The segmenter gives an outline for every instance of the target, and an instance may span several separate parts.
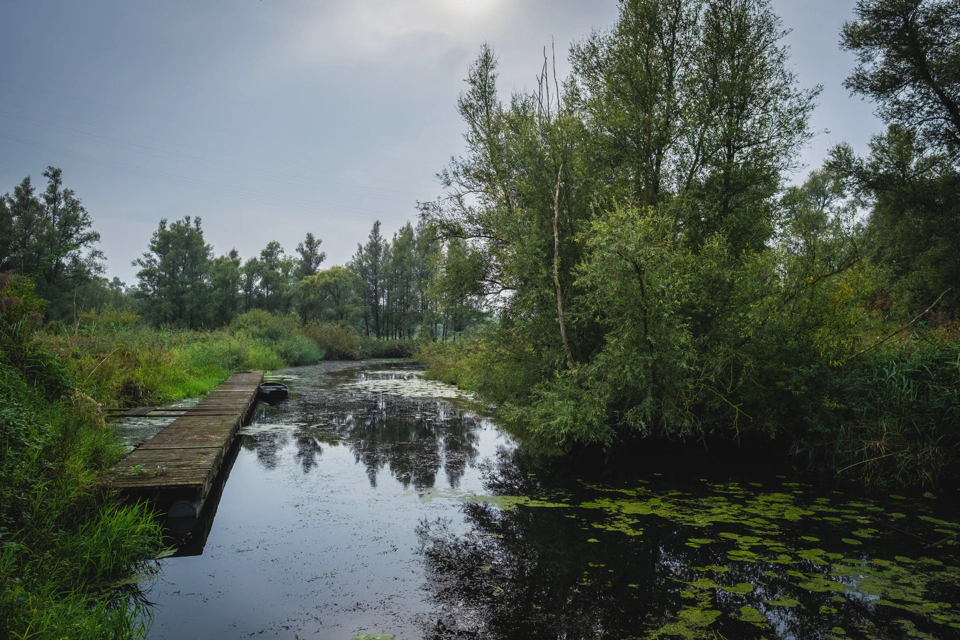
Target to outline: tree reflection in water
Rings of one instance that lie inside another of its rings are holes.
[[[364,466],[371,485],[376,487],[378,474],[385,468],[407,489],[424,490],[433,488],[442,469],[449,488],[457,488],[467,466],[476,462],[478,437],[475,432],[485,419],[472,412],[454,407],[445,401],[379,393],[368,393],[341,389],[334,385],[324,385],[308,391],[297,401],[262,409],[261,422],[274,422],[287,428],[261,431],[245,437],[244,447],[255,451],[259,462],[269,469],[276,468],[278,452],[288,444],[291,425],[298,458],[305,474],[310,472],[317,464],[324,443],[344,443],[351,449],[357,462]],[[386,379],[401,375],[386,371],[364,373],[365,378]],[[351,378],[354,372],[347,372],[344,378]]]
[[[895,508],[780,479],[758,478],[755,469],[743,483],[657,478],[650,468],[639,479],[633,466],[604,461],[604,485],[576,480],[581,471],[588,479],[600,472],[567,461],[541,458],[523,448],[503,447],[493,459],[482,462],[484,495],[471,499],[454,492],[445,495],[467,499],[450,519],[422,521],[416,532],[425,575],[425,591],[435,608],[423,630],[427,638],[718,638],[823,638],[958,637],[960,633],[960,569],[955,554],[960,524],[934,518],[920,501],[896,500]],[[267,470],[278,466],[277,455],[292,443],[303,474],[315,471],[327,446],[344,446],[374,488],[388,473],[403,489],[426,493],[444,482],[457,489],[468,467],[478,467],[480,434],[489,433],[486,419],[428,394],[405,396],[400,384],[387,394],[366,382],[390,382],[391,371],[314,369],[299,372],[320,378],[300,383],[296,400],[267,409],[244,444]],[[649,463],[667,470],[672,465],[659,457]],[[694,468],[686,458],[675,467]],[[411,380],[409,369],[396,380]]]
[[[598,510],[575,506],[598,497],[595,489],[569,483],[564,499],[571,507],[558,508],[478,502],[463,505],[467,528],[450,520],[422,521],[418,531],[420,552],[426,568],[428,589],[441,612],[424,631],[429,638],[707,638],[725,638],[958,637],[958,620],[950,605],[959,601],[958,570],[931,558],[929,569],[942,570],[934,580],[909,559],[901,568],[893,558],[924,556],[934,553],[912,536],[878,537],[856,546],[847,546],[844,556],[810,549],[843,550],[832,521],[794,514],[815,512],[798,508],[779,520],[748,519],[741,524],[730,519],[707,527],[695,525],[698,512],[712,504],[737,505],[741,495],[698,495],[664,490],[664,504],[687,505],[681,518],[671,519],[670,514],[637,516],[630,525],[611,532],[609,519]],[[538,480],[551,471],[534,466],[521,450],[503,451],[487,470],[487,488],[496,496],[543,496],[556,479]],[[750,536],[750,524],[778,531],[776,540]],[[742,493],[746,506],[767,498],[762,492]]]

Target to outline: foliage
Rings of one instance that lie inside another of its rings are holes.
[[[956,166],[960,156],[960,70],[956,63],[960,21],[955,4],[938,0],[858,0],[854,20],[843,25],[842,46],[856,55],[857,65],[845,84],[850,90],[876,102],[878,116],[888,125],[887,133],[874,137],[868,159],[856,158],[849,146],[842,145],[833,152],[833,161],[872,208],[868,229],[875,262],[891,268],[891,297],[900,313],[916,313],[946,292],[941,307],[955,313],[960,307],[960,292],[955,290],[960,274],[960,260],[955,249],[960,241],[960,217],[957,210],[960,193],[960,175]]]
[[[246,333],[255,339],[269,341],[283,362],[288,366],[304,365],[319,362],[323,357],[323,353],[316,344],[300,333],[301,323],[296,315],[275,315],[259,309],[246,313],[236,318],[231,326],[235,333]]]
[[[913,430],[888,426],[900,402],[879,371],[920,371],[890,355],[901,343],[898,328],[956,281],[954,169],[937,137],[902,122],[874,141],[873,156],[864,162],[842,147],[801,186],[784,188],[782,179],[811,135],[807,124],[818,89],[800,90],[789,64],[779,20],[764,0],[635,0],[623,2],[617,25],[572,47],[573,75],[560,88],[545,61],[537,89],[502,102],[496,91],[496,57],[487,45],[480,52],[457,104],[467,126],[466,152],[440,174],[448,195],[422,209],[445,241],[446,253],[431,287],[440,306],[458,291],[485,299],[496,308],[497,323],[472,340],[420,347],[430,375],[470,387],[500,405],[501,415],[523,435],[560,450],[590,443],[612,448],[634,438],[768,440],[780,438],[824,464],[826,442],[836,448],[828,463],[907,481],[937,484],[948,476],[956,430],[929,405]],[[862,54],[851,88],[866,91],[864,78],[895,80],[885,64],[904,52],[890,34],[877,36],[870,7],[913,7],[910,18],[940,20],[923,45],[943,57],[953,21],[942,3],[877,0],[858,4],[859,25],[846,26],[847,44]],[[852,453],[849,443],[887,432],[886,470]],[[933,374],[923,385],[951,379],[951,374],[923,360]],[[921,93],[914,76],[904,74],[901,89]],[[872,204],[873,211],[865,231],[861,211]],[[884,113],[908,117],[902,104]],[[952,66],[936,63],[941,74],[952,74]],[[874,54],[889,47],[890,60]]]
[[[301,280],[309,276],[315,275],[326,258],[326,254],[318,249],[322,243],[322,239],[316,238],[313,234],[308,232],[304,241],[297,245],[296,250],[299,257],[298,263],[295,268],[295,276],[297,280]]]
[[[433,224],[424,221],[415,228],[409,222],[394,234],[392,241],[382,238],[379,220],[374,225],[366,244],[360,245],[353,259],[347,267],[355,276],[356,293],[360,307],[355,321],[366,337],[394,339],[434,336],[447,337],[466,330],[484,319],[483,304],[476,294],[476,279],[483,266],[479,264],[481,255],[469,251],[465,244],[453,242],[442,243]],[[337,272],[337,279],[346,277]]]
[[[877,105],[877,114],[884,122],[900,124],[915,132],[925,145],[954,159],[960,154],[960,79],[956,62],[960,21],[955,4],[944,0],[858,0],[854,12],[856,19],[843,25],[841,46],[856,55],[857,64],[845,85],[851,92],[870,97]]]
[[[142,612],[128,602],[127,592],[115,586],[133,571],[149,571],[148,559],[160,550],[160,531],[150,511],[142,506],[118,507],[113,498],[98,491],[96,476],[119,459],[123,450],[103,423],[97,402],[74,386],[72,377],[62,364],[36,341],[33,331],[41,306],[25,280],[13,280],[7,273],[0,287],[0,637],[128,638],[144,634]]]
[[[212,247],[205,243],[200,218],[192,219],[188,215],[182,220],[168,224],[166,219],[162,219],[157,230],[151,238],[147,252],[133,263],[141,268],[137,275],[140,282],[137,293],[144,301],[143,309],[152,322],[182,327],[197,328],[203,326],[205,319],[208,263],[212,255]]]
[[[4,194],[0,208],[0,271],[13,270],[34,280],[39,296],[51,302],[46,311],[51,319],[64,320],[71,317],[78,288],[97,276],[102,270],[102,253],[93,247],[101,237],[92,228],[92,219],[73,190],[64,188],[61,169],[50,166],[43,174],[49,181],[46,189],[38,198],[29,176],[14,188],[13,194]]]
[[[344,323],[350,325],[355,325],[359,316],[361,300],[359,293],[361,282],[355,271],[345,267],[335,266],[329,269],[307,276],[300,281],[300,297],[299,312],[304,324],[309,320],[332,323]]]
[[[811,455],[825,457],[832,466],[867,483],[876,483],[895,479],[899,484],[935,486],[957,482],[960,465],[960,374],[960,347],[955,337],[950,341],[938,340],[929,335],[913,334],[906,340],[877,349],[861,362],[852,363],[831,380],[830,397],[835,401],[821,408],[821,413],[828,413],[821,427],[812,431],[807,439],[797,444],[800,450]]]
[[[310,322],[301,329],[302,333],[316,344],[324,353],[326,359],[337,360],[353,360],[358,359],[362,356],[363,348],[363,341],[360,335],[352,327],[341,324],[321,324],[314,322]]]

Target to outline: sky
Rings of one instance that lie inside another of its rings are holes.
[[[544,47],[555,46],[559,76],[570,70],[565,57],[571,43],[616,23],[617,0],[167,0],[158,3],[116,0],[2,0],[0,62],[0,193],[10,191],[28,174],[41,189],[46,166],[62,167],[65,185],[74,190],[91,215],[107,258],[106,275],[136,285],[135,260],[143,253],[160,220],[200,216],[206,240],[218,255],[235,248],[244,259],[255,256],[273,239],[290,254],[309,231],[322,238],[328,266],[347,262],[378,219],[386,236],[417,217],[416,202],[434,200],[443,192],[435,174],[464,149],[462,124],[455,107],[468,67],[486,41],[498,54],[502,96],[532,88],[543,61]],[[839,29],[852,15],[854,0],[771,0],[787,29],[792,65],[802,87],[824,86],[811,125],[819,133],[800,158],[809,169],[818,167],[831,146],[846,141],[863,154],[871,135],[882,129],[871,104],[851,95],[841,84],[853,67],[853,56],[839,49]]]

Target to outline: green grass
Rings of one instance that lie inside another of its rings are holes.
[[[123,449],[103,419],[102,407],[152,404],[207,393],[235,370],[272,369],[321,361],[325,352],[301,331],[297,319],[255,312],[241,316],[231,328],[208,332],[175,331],[145,327],[134,314],[113,313],[87,316],[68,332],[38,334],[35,330],[42,303],[33,296],[28,282],[0,276],[0,638],[133,638],[145,636],[149,623],[149,610],[137,596],[136,583],[158,568],[154,559],[163,549],[160,526],[147,505],[123,505],[99,484],[100,475],[123,457]]]

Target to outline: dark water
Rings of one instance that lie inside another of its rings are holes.
[[[246,429],[218,504],[180,544],[183,556],[163,560],[161,575],[144,589],[155,604],[151,638],[351,638],[359,634],[388,634],[408,638],[960,638],[960,528],[949,498],[926,495],[865,497],[780,476],[739,471],[737,476],[695,473],[671,463],[619,470],[615,475],[533,455],[499,431],[478,406],[445,385],[423,382],[410,364],[375,362],[350,365],[333,363],[278,373],[291,386],[291,399],[275,407],[262,407],[253,425]]]

